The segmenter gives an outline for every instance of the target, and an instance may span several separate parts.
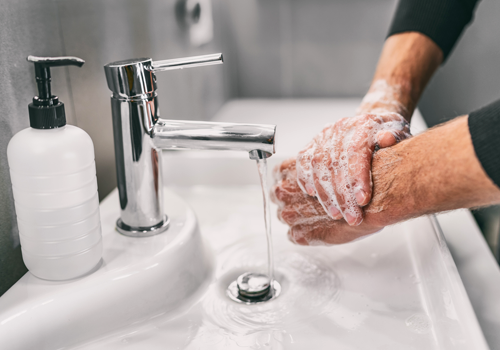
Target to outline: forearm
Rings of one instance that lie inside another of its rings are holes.
[[[377,152],[373,160],[373,167],[374,195],[372,201],[365,209],[367,223],[383,226],[426,214],[461,208],[469,208],[500,203],[500,190],[486,174],[476,156],[471,139],[467,122],[467,117],[460,117],[444,125],[440,126],[390,148],[384,149]]]
[[[423,34],[414,32],[408,32],[390,36],[385,42],[373,80],[369,90],[358,110],[359,113],[394,112],[401,114],[409,122],[411,116],[425,87],[435,71],[443,60],[443,54],[441,50],[433,41]]]

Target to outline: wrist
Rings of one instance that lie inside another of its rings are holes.
[[[357,114],[377,114],[396,113],[400,115],[409,122],[414,108],[414,104],[411,97],[411,92],[406,83],[397,83],[389,82],[384,79],[377,79],[372,84],[357,110]]]
[[[443,57],[442,51],[433,41],[423,34],[414,32],[406,32],[390,36],[385,42],[375,74],[372,85],[367,95],[380,89],[380,81],[385,82],[388,88],[384,100],[392,102],[383,106],[371,104],[363,102],[359,109],[366,113],[370,113],[372,109],[384,108],[391,112],[395,112],[400,114],[409,122],[422,92],[431,76],[442,61]]]
[[[413,138],[408,139],[392,147],[379,150],[375,153],[372,163],[373,198],[365,208],[365,222],[378,226],[389,225],[423,215],[461,208],[470,208],[500,203],[500,191],[483,170],[475,154],[468,128],[466,115],[432,129]]]
[[[373,225],[383,227],[414,217],[421,216],[420,204],[422,195],[421,193],[419,198],[413,190],[413,186],[409,186],[408,181],[412,181],[419,172],[419,166],[407,161],[411,145],[412,138],[392,147],[379,150],[374,154],[372,165],[373,196],[371,201],[365,208],[365,221]]]

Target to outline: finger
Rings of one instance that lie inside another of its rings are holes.
[[[389,130],[382,130],[384,131],[380,131],[377,135],[377,143],[379,147],[380,148],[384,148],[392,146],[400,141],[399,136],[396,132],[392,132]]]
[[[330,236],[330,225],[324,222],[320,221],[312,224],[301,224],[292,226],[289,231],[290,240],[295,243],[302,245],[326,245],[328,241],[332,240]]]
[[[294,194],[291,193],[285,189],[282,185],[283,183],[281,182],[273,188],[272,192],[272,196],[271,200],[276,204],[280,205],[283,204],[283,205],[292,202],[294,199]],[[276,198],[276,201],[272,200]]]
[[[309,223],[320,220],[327,222],[332,220],[324,211],[321,206],[318,207],[314,205],[317,200],[312,198],[307,198],[299,203],[292,205],[288,205],[280,209],[280,215],[284,222],[290,226]]]
[[[316,197],[327,214],[333,219],[338,220],[342,218],[342,214],[340,212],[332,185],[332,174],[334,170],[332,167],[330,153],[335,141],[333,135],[335,125],[323,130],[323,138],[317,141],[317,143],[311,163],[312,173],[312,178],[316,194]]]
[[[272,187],[270,191],[270,199],[273,203],[278,205],[279,207],[282,204],[281,201],[279,201],[276,195],[276,192],[278,188],[278,185],[276,185]]]
[[[295,174],[294,172],[290,172],[289,176],[283,180],[279,181],[271,190],[272,196],[271,200],[275,203],[279,205],[281,204],[285,205],[289,205],[294,203],[298,201],[301,201],[309,196],[302,192],[297,183]]]
[[[295,168],[295,158],[289,158],[273,168],[273,176],[275,183],[276,183],[284,179],[288,176],[289,172],[294,170]]]
[[[337,140],[333,152],[332,157],[334,160],[332,164],[333,168],[335,169],[332,183],[337,203],[344,218],[349,225],[356,226],[362,222],[363,218],[363,213],[356,200],[349,180],[349,175],[347,147],[352,136],[345,132],[347,128],[343,128],[343,126],[339,125],[336,131]]]
[[[380,131],[377,135],[377,143],[379,146],[379,148],[383,148],[390,147],[401,141],[410,137],[412,136],[404,130],[383,130],[385,131]]]
[[[381,126],[377,135],[377,143],[380,148],[390,147],[396,143],[401,141],[407,138],[411,137],[410,128],[410,124],[400,115],[396,113],[391,113],[375,117],[378,122],[382,121]]]
[[[283,224],[287,224],[282,218],[282,210],[283,210],[282,208],[278,208],[277,212],[277,216],[280,222],[285,223]]]
[[[299,186],[303,192],[311,196],[315,196],[316,194],[312,177],[312,172],[311,161],[315,151],[315,144],[314,139],[305,149],[298,153],[296,160],[297,181]]]
[[[303,191],[311,196],[317,196],[317,191],[314,182],[314,177],[313,175],[314,171],[312,161],[316,153],[318,148],[322,148],[323,145],[330,140],[333,132],[333,125],[326,125],[320,133],[314,137],[314,139],[307,145],[305,149],[300,152],[297,157],[297,181],[300,187]]]
[[[277,165],[273,168],[272,175],[274,183],[277,183],[282,180],[284,175],[283,174],[281,170],[281,164],[280,164],[278,165]]]
[[[296,238],[295,237],[292,233],[292,229],[289,229],[287,235],[288,238],[292,243],[301,245],[306,246],[308,245],[307,241],[302,237]]]
[[[311,224],[301,224],[292,226],[289,231],[289,238],[292,242],[303,245],[336,245],[351,242],[365,235],[375,232],[380,229],[368,228],[362,227],[364,228],[350,226],[344,221],[317,221]]]
[[[361,129],[363,130],[354,135],[347,149],[347,165],[348,177],[346,180],[350,185],[357,204],[360,206],[365,206],[370,202],[372,194],[371,163],[375,144],[373,138],[368,135],[369,130]]]
[[[303,221],[303,216],[297,211],[293,209],[285,208],[284,209],[280,211],[280,215],[281,221],[285,223],[290,226],[292,226],[302,221]]]
[[[319,152],[315,156],[312,162],[314,187],[316,192],[316,197],[328,215],[333,219],[338,220],[342,218],[342,215],[339,209],[332,183],[332,177],[331,160],[328,152]]]

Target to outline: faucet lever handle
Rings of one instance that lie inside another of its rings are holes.
[[[153,72],[155,72],[171,70],[188,68],[204,66],[210,65],[221,64],[223,63],[223,56],[221,52],[216,54],[205,55],[199,56],[195,56],[183,58],[172,59],[152,62],[152,68]]]

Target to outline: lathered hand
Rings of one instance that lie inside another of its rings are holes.
[[[336,220],[344,218],[349,225],[355,226],[360,224],[363,219],[362,207],[370,202],[372,195],[371,167],[372,155],[376,146],[380,148],[390,147],[398,142],[411,136],[408,122],[398,113],[381,111],[376,113],[366,113],[350,118],[343,118],[334,124],[328,125],[298,154],[296,161],[297,180],[301,189],[310,196],[316,197],[330,218]]]
[[[469,131],[468,118],[464,116],[393,146],[382,149],[374,154],[372,163],[373,181],[373,197],[369,204],[363,208],[365,215],[363,222],[357,226],[350,226],[343,220],[333,220],[325,211],[317,199],[304,193],[297,184],[296,163],[295,159],[289,159],[275,169],[275,177],[276,183],[272,190],[271,197],[279,207],[278,215],[281,220],[290,226],[289,237],[293,242],[305,245],[344,243],[380,230],[386,226],[426,214],[456,209],[485,206],[500,203],[500,190],[487,175],[476,156]]]
[[[304,193],[300,188],[297,182],[296,165],[295,159],[289,159],[274,169],[275,185],[271,192],[271,199],[279,206],[278,213],[279,220],[290,226],[288,233],[289,239],[293,242],[302,245],[312,245],[339,244],[349,242],[362,236],[379,231],[384,226],[379,224],[371,224],[364,222],[358,226],[349,226],[345,221],[332,219],[325,211],[320,203],[316,198]]]

